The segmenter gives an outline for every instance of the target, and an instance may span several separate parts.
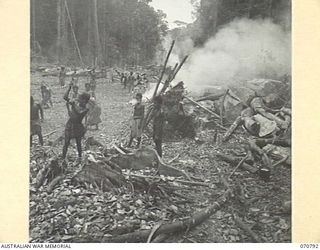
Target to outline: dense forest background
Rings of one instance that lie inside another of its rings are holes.
[[[191,24],[187,24],[177,21],[178,28],[169,30],[166,20],[166,14],[159,10],[155,10],[150,4],[151,0],[31,0],[31,43],[32,61],[76,65],[97,65],[106,66],[145,65],[161,62],[167,48],[165,38],[175,39],[177,42],[192,39],[194,47],[201,46],[218,31],[220,27],[236,18],[243,18],[254,19],[269,18],[274,22],[281,25],[284,30],[291,31],[291,0],[185,0],[191,1],[194,7],[194,15],[195,21]]]

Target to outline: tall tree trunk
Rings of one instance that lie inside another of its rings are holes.
[[[61,4],[60,6],[61,14],[61,21],[60,25],[61,37],[61,42],[60,46],[61,52],[60,57],[61,63],[64,60],[67,52],[68,38],[68,33],[67,29],[68,25],[67,26],[66,10],[64,2],[64,0],[60,0]]]
[[[62,0],[58,0],[57,3],[57,54],[59,65],[61,62],[61,52],[62,36],[61,32],[62,22],[61,16],[62,8]]]
[[[273,5],[274,1],[273,0],[269,0],[268,3],[268,17],[271,18],[273,17]]]
[[[219,10],[220,0],[213,0],[213,10],[212,17],[213,21],[212,26],[212,33],[211,35],[210,33],[208,38],[212,36],[213,35],[215,35],[217,31],[218,21],[218,16]]]
[[[93,44],[92,31],[92,12],[91,3],[88,9],[88,46],[89,58],[90,62],[88,63],[92,63],[94,60]]]
[[[94,41],[95,48],[94,50],[94,54],[95,62],[97,61],[99,65],[101,61],[101,46],[99,32],[98,17],[97,4],[97,0],[92,0],[93,2],[93,23]]]
[[[31,29],[32,45],[31,45],[33,50],[36,50],[36,13],[35,8],[36,10],[35,0],[31,0],[31,11],[32,21],[31,19],[32,24],[31,25]]]
[[[253,8],[254,2],[254,0],[249,0],[248,5],[247,18],[250,19],[251,17],[251,13]]]
[[[103,15],[102,18],[103,22],[102,23],[102,45],[101,43],[102,51],[102,55],[103,65],[106,66],[107,64],[107,50],[106,46],[107,34],[107,11],[106,2],[104,1],[102,1],[102,7],[101,5]]]

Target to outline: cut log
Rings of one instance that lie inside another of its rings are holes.
[[[226,142],[230,137],[239,125],[243,123],[243,121],[241,117],[242,116],[238,116],[234,122],[227,131],[224,135],[222,139],[223,142]]]
[[[241,159],[242,158],[236,157],[234,157],[220,153],[217,153],[216,156],[225,161],[232,164],[236,165]],[[244,162],[240,167],[241,168],[250,172],[251,173],[255,173],[259,170],[257,168],[250,165]]]
[[[260,126],[260,127],[258,135],[260,137],[264,137],[275,133],[280,130],[279,129],[276,122],[265,117],[260,114],[257,114],[253,116],[254,120],[256,120]]]
[[[95,163],[93,162],[89,162],[72,178],[72,182],[79,183],[86,183],[91,184],[96,187],[101,189],[103,191],[109,191],[114,187],[118,187],[122,186],[125,182],[125,179],[123,175],[111,169],[109,166],[102,162]]]
[[[208,113],[214,116],[215,117],[220,119],[220,116],[212,111],[208,109],[196,102],[190,98],[186,96],[183,96],[192,103],[199,107]],[[225,129],[224,126],[223,128]]]
[[[267,145],[267,144],[271,144],[284,147],[291,147],[291,139],[255,139],[255,144],[259,146],[261,148]]]
[[[196,102],[206,101],[210,100],[208,101],[214,101],[218,100],[226,94],[224,93],[218,93],[220,94],[211,95],[202,97],[202,98],[196,100]]]
[[[225,102],[225,101],[227,94],[228,96],[229,90],[228,88],[227,90],[223,96],[221,100],[220,109],[220,122],[223,127],[224,124],[225,108],[224,104]]]
[[[142,147],[134,151],[130,154],[119,154],[108,159],[118,165],[122,169],[130,169],[139,170],[147,168],[157,168],[160,174],[174,176],[182,176],[190,180],[191,180],[188,174],[183,171],[168,165],[164,163],[160,156],[158,155],[157,151],[150,147]]]
[[[288,108],[283,107],[283,109],[282,107],[280,111],[290,116],[292,116],[292,110]]]
[[[284,129],[288,127],[288,123],[276,116],[272,114],[265,111],[263,103],[261,97],[256,97],[251,101],[250,105],[256,113],[258,113],[268,119],[272,121],[275,121],[279,127]]]

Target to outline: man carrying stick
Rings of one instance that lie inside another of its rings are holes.
[[[162,147],[163,131],[165,120],[165,115],[162,107],[163,103],[163,99],[161,96],[157,96],[153,98],[154,106],[151,115],[150,115],[146,124],[148,124],[151,119],[153,120],[153,142],[154,140],[156,150],[160,157],[162,157]]]
[[[84,126],[82,123],[83,118],[85,117],[89,110],[86,106],[91,96],[87,93],[80,94],[76,100],[69,100],[69,96],[72,86],[72,82],[64,96],[64,99],[66,102],[69,118],[66,124],[65,131],[65,142],[63,148],[62,158],[65,159],[66,157],[67,151],[70,144],[71,138],[76,140],[77,149],[78,153],[79,161],[81,161],[82,153],[81,141],[86,131]]]

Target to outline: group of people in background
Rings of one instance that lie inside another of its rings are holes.
[[[79,160],[81,160],[82,154],[82,148],[81,143],[87,129],[93,127],[97,130],[99,129],[98,125],[102,122],[101,117],[101,107],[97,104],[95,92],[97,84],[96,81],[96,74],[95,69],[89,70],[89,78],[85,84],[85,91],[80,94],[79,91],[78,79],[74,73],[63,98],[66,102],[67,113],[69,117],[65,126],[64,137],[65,138],[62,153],[62,158],[65,159],[70,143],[71,139],[75,139],[78,153]],[[133,113],[130,124],[131,128],[129,141],[127,146],[131,147],[135,138],[137,142],[136,146],[140,147],[141,143],[141,139],[144,127],[153,119],[153,138],[157,152],[162,158],[162,142],[164,118],[164,114],[162,110],[162,100],[161,96],[156,96],[153,101],[154,103],[152,112],[145,118],[145,107],[142,103],[142,94],[146,90],[148,82],[146,75],[132,72],[128,73],[121,73],[117,71],[124,89],[128,89],[128,93],[135,93],[136,102],[133,108]],[[53,106],[51,89],[42,82],[40,88],[42,100],[40,104],[35,103],[31,95],[31,125],[30,146],[32,146],[32,137],[37,134],[40,144],[43,145],[43,139],[41,125],[44,117],[42,108],[49,108]],[[65,87],[66,71],[62,66],[59,75],[59,86]]]
[[[142,74],[138,73],[133,73],[132,71],[130,72],[122,72],[120,75],[120,81],[123,85],[123,88],[128,90],[129,93],[135,93],[133,94],[140,93],[144,93],[149,86],[148,87],[148,83],[149,83],[145,73]]]

